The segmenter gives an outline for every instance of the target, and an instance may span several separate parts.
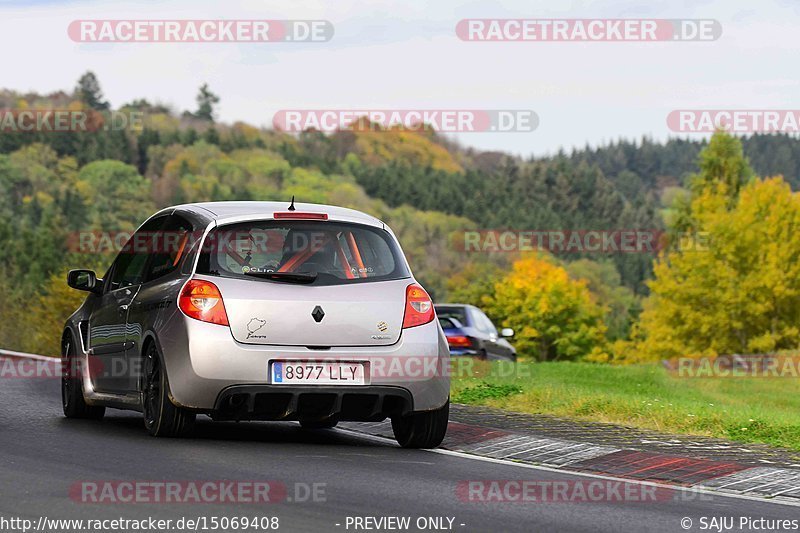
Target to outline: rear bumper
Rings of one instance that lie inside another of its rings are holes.
[[[318,350],[300,346],[251,345],[236,342],[228,327],[202,322],[188,318],[177,312],[156,332],[169,378],[172,400],[176,405],[221,416],[220,407],[231,391],[241,390],[247,397],[247,412],[252,416],[263,419],[291,419],[302,414],[305,394],[333,394],[333,409],[346,416],[352,398],[360,398],[368,403],[378,396],[370,416],[377,417],[390,410],[384,399],[393,395],[405,399],[403,410],[426,411],[444,406],[449,396],[449,349],[437,322],[404,330],[398,342],[390,346],[336,347],[326,350]],[[277,360],[288,361],[339,361],[368,363],[369,379],[366,385],[336,386],[341,392],[331,392],[331,387],[324,385],[272,385],[269,374],[270,363]],[[262,398],[270,397],[284,408],[259,412]],[[316,399],[326,405],[332,396]],[[284,401],[288,395],[292,396],[288,403]]]
[[[408,390],[400,387],[374,386],[361,387],[299,386],[288,387],[281,385],[246,385],[228,387],[219,394],[213,415],[214,420],[289,420],[318,421],[332,418],[344,421],[381,421],[388,417],[406,415],[414,410],[413,398]]]
[[[479,356],[482,354],[476,350],[472,349],[450,348],[450,356]]]

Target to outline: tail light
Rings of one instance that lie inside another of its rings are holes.
[[[465,336],[446,336],[447,340],[450,347],[457,348],[467,348],[471,347],[472,343],[470,338]]]
[[[412,284],[407,287],[406,294],[406,303],[403,324],[403,329],[422,325],[430,322],[434,319],[435,315],[434,309],[430,297],[424,289],[417,284]]]
[[[217,286],[208,281],[196,279],[192,279],[187,282],[182,291],[179,298],[179,307],[183,313],[192,318],[202,321],[221,325],[228,326],[229,324],[221,294]]]

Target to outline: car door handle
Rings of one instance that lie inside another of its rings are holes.
[[[135,345],[132,341],[103,345],[96,347],[92,347],[87,351],[88,355],[95,356],[113,354],[121,352],[131,348]]]

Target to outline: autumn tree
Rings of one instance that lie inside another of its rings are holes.
[[[727,199],[726,208],[732,208],[742,187],[753,179],[753,171],[744,155],[741,141],[727,132],[720,130],[713,135],[707,147],[701,151],[698,157],[699,172],[691,175],[688,179],[688,194],[674,194],[672,202],[666,211],[670,242],[675,242],[684,233],[694,231],[697,227],[696,214],[691,205],[691,197],[700,195],[709,190],[713,190]]]
[[[690,177],[690,188],[693,194],[699,194],[711,187],[724,186],[725,192],[729,198],[734,199],[738,196],[740,189],[753,178],[753,172],[743,152],[742,143],[735,137],[723,131],[718,131],[712,137],[707,148],[700,153],[699,162],[700,172]]]
[[[32,324],[36,324],[36,328],[30,328],[26,335],[22,336],[20,347],[24,350],[51,356],[60,356],[60,341],[66,319],[78,308],[87,297],[87,293],[70,288],[66,282],[67,271],[63,271],[52,275],[43,282],[43,292],[27,302],[25,319]],[[83,268],[91,268],[91,264],[83,264]]]
[[[798,346],[798,306],[794,303],[800,284],[794,264],[800,251],[800,239],[795,237],[800,204],[782,178],[761,181],[755,180],[739,139],[719,130],[699,156],[700,171],[689,180],[691,195],[677,197],[669,216],[671,243],[655,264],[653,281],[648,282],[651,292],[636,330],[637,350],[629,353],[640,360],[681,355],[756,352]]]
[[[557,265],[543,255],[528,255],[514,262],[511,272],[495,284],[493,295],[485,300],[486,311],[495,317],[504,317],[500,324],[515,329],[515,345],[522,357],[531,357],[539,361],[562,360],[572,360],[588,356],[599,358],[605,347],[605,326],[602,321],[604,311],[594,300],[584,280],[573,280],[564,268]]]
[[[631,289],[622,285],[620,274],[610,261],[604,261],[600,262],[587,259],[580,259],[566,264],[565,268],[573,278],[586,280],[587,286],[598,302],[607,311],[604,319],[607,329],[607,336],[609,340],[624,339],[628,337],[631,324],[640,309],[640,301]]]
[[[797,348],[800,344],[800,200],[781,177],[751,182],[742,188],[733,209],[728,209],[728,196],[719,192],[718,188],[710,187],[692,201],[691,207],[699,229],[683,239],[684,246],[661,257],[655,267],[655,279],[649,283],[652,293],[645,304],[640,326],[644,338],[639,349],[643,358],[662,358],[680,355],[755,353]]]
[[[472,260],[465,263],[461,269],[447,280],[448,300],[454,303],[470,304],[479,307],[484,307],[491,299],[496,284],[506,273],[501,267],[494,263],[487,261]],[[495,316],[489,312],[491,320],[503,320],[504,316]]]
[[[85,205],[89,206],[87,210],[87,223],[89,227],[104,231],[126,231],[136,227],[155,211],[151,198],[151,187],[149,182],[139,175],[135,167],[116,161],[96,161],[83,167],[77,175],[76,190]]]

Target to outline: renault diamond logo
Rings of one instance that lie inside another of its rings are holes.
[[[383,332],[387,331],[388,327],[388,325],[386,322],[382,321],[377,323],[377,329],[382,332]]]
[[[325,314],[321,307],[318,304],[313,310],[311,314],[315,321],[318,323],[324,318]]]

